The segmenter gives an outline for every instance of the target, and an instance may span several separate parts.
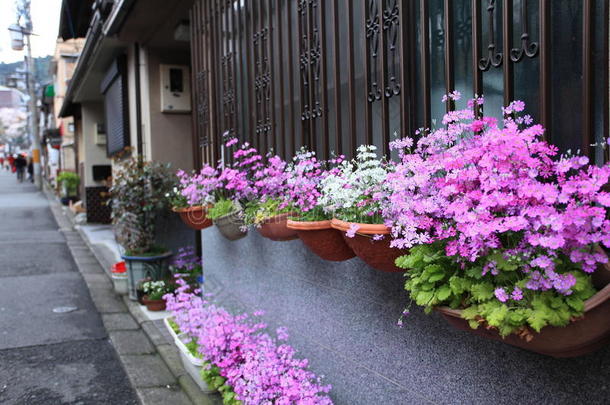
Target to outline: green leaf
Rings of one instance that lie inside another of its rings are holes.
[[[395,265],[400,268],[406,269],[412,267],[409,265],[413,264],[411,262],[412,259],[410,259],[411,255],[404,255],[395,259]]]
[[[426,306],[430,305],[430,303],[434,296],[434,292],[425,291],[421,291],[416,294],[415,300],[417,304],[417,305]]]
[[[584,310],[584,301],[581,299],[577,297],[573,296],[568,296],[566,299],[566,303],[573,309],[581,314]]]
[[[445,284],[440,287],[436,293],[436,298],[440,301],[444,301],[448,299],[451,296],[452,292],[450,286]]]
[[[529,315],[527,319],[528,324],[536,331],[539,332],[543,327],[547,325],[546,313],[542,310],[532,310]]]
[[[473,320],[474,319],[481,314],[476,304],[463,309],[462,314],[462,318],[469,320]]]
[[[508,314],[509,310],[505,304],[501,304],[501,305],[494,308],[490,312],[486,317],[488,324],[492,326],[498,327],[501,325]]]
[[[435,273],[428,278],[429,282],[436,282],[442,280],[444,277],[445,279],[445,274],[441,273]]]
[[[482,302],[488,300],[493,297],[494,293],[494,287],[491,283],[487,282],[477,283],[471,286],[471,291],[472,297],[475,301]]]

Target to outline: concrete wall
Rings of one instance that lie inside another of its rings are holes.
[[[111,160],[106,157],[106,145],[96,145],[94,141],[94,134],[96,130],[96,124],[105,122],[103,104],[95,102],[83,102],[81,106],[82,116],[82,143],[79,143],[79,159],[85,162],[85,174],[84,183],[86,187],[100,186],[104,183],[93,181],[92,168],[93,165],[109,165]]]
[[[580,403],[606,403],[610,378],[610,346],[591,355],[574,359],[552,359],[453,329],[438,314],[426,315],[414,306],[402,329],[396,326],[396,321],[409,299],[403,289],[403,274],[385,273],[372,269],[357,258],[339,263],[326,262],[314,255],[298,240],[286,242],[271,242],[252,230],[245,239],[234,242],[226,241],[213,226],[202,232],[203,261],[207,292],[214,293],[222,305],[234,312],[264,310],[267,314],[262,318],[273,328],[286,325],[292,334],[288,342],[298,350],[298,356],[310,359],[311,370],[326,377],[325,382],[333,386],[331,395],[336,404],[361,405],[392,404],[461,404],[572,403],[578,397]]]

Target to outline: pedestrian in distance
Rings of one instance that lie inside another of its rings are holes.
[[[17,179],[20,183],[24,181],[26,166],[27,168],[27,161],[24,156],[19,154],[15,160],[15,167],[17,175]]]

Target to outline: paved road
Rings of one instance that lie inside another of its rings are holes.
[[[114,404],[137,404],[138,400],[113,347],[110,343],[100,317],[93,304],[86,286],[76,267],[66,243],[52,215],[47,199],[29,183],[18,184],[14,175],[2,170],[0,174],[0,404]],[[52,309],[67,306],[78,307],[76,311],[56,314]]]

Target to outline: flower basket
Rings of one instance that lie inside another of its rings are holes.
[[[192,206],[194,207],[180,208],[172,208],[172,212],[173,211],[179,214],[181,219],[186,225],[195,230],[201,230],[209,227],[213,225],[212,220],[207,217],[207,209],[202,206]]]
[[[298,237],[296,230],[288,228],[287,225],[288,217],[294,215],[294,213],[286,213],[274,216],[265,220],[258,229],[259,233],[264,237],[276,241],[287,241],[297,239]]]
[[[233,241],[243,238],[247,235],[247,230],[245,231],[242,230],[244,223],[239,211],[220,217],[213,221],[217,228],[220,233],[228,240]]]
[[[356,255],[351,248],[347,245],[340,232],[332,227],[330,220],[322,221],[299,221],[287,220],[287,227],[296,231],[298,236],[307,247],[315,254],[324,260],[333,261],[344,261],[352,258]]]
[[[599,290],[594,296],[585,301],[585,307],[584,314],[581,318],[575,319],[565,327],[546,326],[539,333],[533,332],[533,338],[529,341],[514,334],[502,338],[495,329],[487,329],[482,325],[477,329],[472,329],[466,320],[462,318],[462,310],[445,307],[439,307],[435,308],[451,325],[459,329],[467,331],[486,338],[504,342],[534,352],[558,358],[580,356],[595,351],[610,342],[610,266],[606,263],[594,273],[593,280],[595,285]]]
[[[370,235],[389,235],[391,229],[382,224],[368,224],[358,223],[358,229],[354,237],[349,237],[345,234],[351,227],[353,223],[348,222],[336,219],[332,219],[331,226],[335,229],[341,231],[343,237],[348,246],[352,249],[356,256],[375,269],[387,272],[404,272],[404,270],[395,265],[395,259],[405,254],[406,251],[390,247],[390,238],[386,236],[381,240],[375,241]]]
[[[149,300],[147,295],[146,294],[143,298],[144,305],[146,306],[149,311],[164,311],[166,308],[166,301],[163,299],[153,300]]]

